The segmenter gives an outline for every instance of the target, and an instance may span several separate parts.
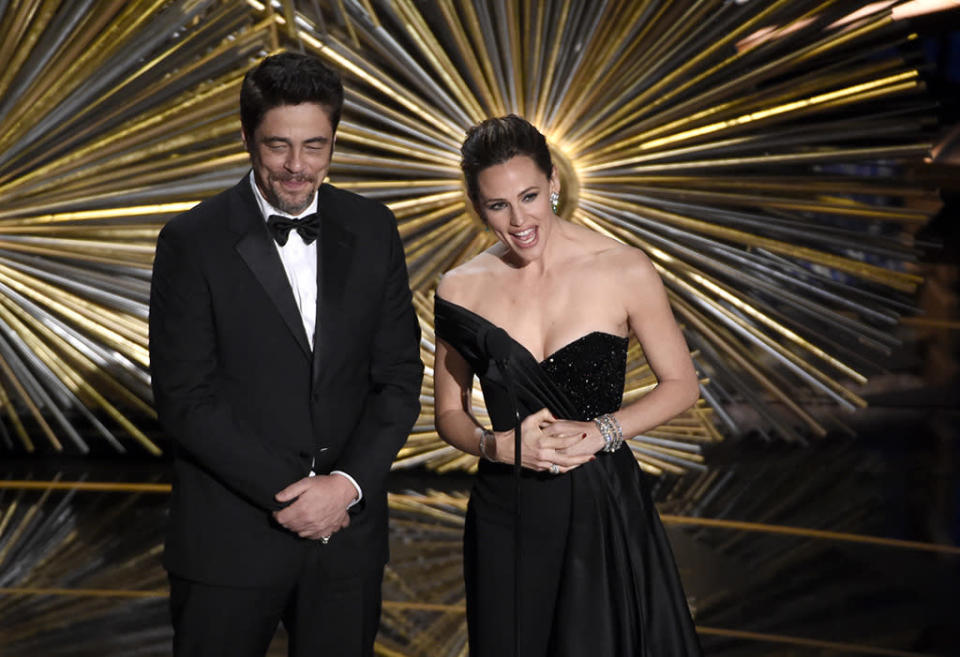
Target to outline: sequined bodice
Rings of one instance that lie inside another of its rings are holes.
[[[597,331],[586,335],[566,345],[541,362],[540,366],[547,375],[565,394],[578,416],[567,419],[586,420],[617,410],[621,404],[624,382],[628,339],[607,333]]]
[[[513,407],[509,399],[510,384],[514,385],[518,396],[518,408],[521,418],[547,407],[557,418],[584,421],[618,409],[622,400],[628,339],[600,331],[588,333],[562,347],[540,362],[519,342],[510,338],[509,359],[506,365],[493,361],[486,349],[487,336],[498,328],[485,318],[467,309],[437,297],[435,306],[437,336],[446,341],[466,360],[480,379],[485,401],[495,430],[506,430],[514,425]]]

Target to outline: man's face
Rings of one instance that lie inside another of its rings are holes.
[[[327,174],[331,160],[335,137],[331,122],[324,107],[315,103],[304,103],[296,105],[281,105],[268,110],[252,135],[243,134],[244,145],[249,153],[256,182],[262,194],[273,207],[296,216],[309,205],[316,191]]]

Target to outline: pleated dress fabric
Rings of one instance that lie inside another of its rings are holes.
[[[598,453],[596,459],[565,474],[555,475],[523,469],[520,490],[520,654],[524,657],[682,657],[702,654],[668,541],[651,498],[646,480],[626,445],[613,453]],[[507,375],[515,381],[520,419],[547,407],[556,418],[585,421],[621,407],[628,339],[602,332],[590,332],[540,361],[512,338],[507,364],[494,362],[484,347],[490,330],[497,328],[486,319],[438,296],[435,303],[436,334],[468,362],[479,378],[494,430],[512,429],[514,413],[508,392]],[[512,466],[481,461],[469,504],[464,539],[464,569],[471,657],[508,657],[514,653],[514,484]]]

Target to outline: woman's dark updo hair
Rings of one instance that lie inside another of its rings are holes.
[[[468,196],[475,206],[478,200],[477,178],[479,173],[488,167],[506,162],[515,156],[522,155],[530,157],[541,171],[549,178],[553,170],[553,164],[545,138],[532,124],[516,115],[511,114],[503,117],[488,119],[470,128],[461,149],[461,168],[465,178]]]

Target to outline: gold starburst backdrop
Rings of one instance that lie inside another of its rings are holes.
[[[164,220],[240,179],[248,165],[238,137],[237,94],[242,73],[260,56],[286,47],[314,52],[344,71],[348,95],[331,180],[339,186],[383,200],[397,215],[424,335],[423,414],[395,465],[470,470],[476,462],[445,445],[432,429],[432,291],[440,274],[491,243],[464,203],[457,151],[467,126],[488,116],[514,112],[528,117],[547,135],[562,175],[564,217],[646,250],[663,277],[702,378],[702,399],[690,413],[629,442],[644,469],[656,473],[704,469],[702,447],[745,430],[795,442],[827,434],[841,412],[864,405],[855,390],[877,367],[871,362],[897,346],[891,332],[917,284],[913,234],[936,208],[935,195],[910,183],[909,168],[928,151],[929,108],[918,71],[909,60],[912,32],[890,15],[899,2],[776,1],[500,2],[475,0],[311,2],[28,0],[7,5],[0,23],[0,176],[0,443],[6,451],[116,449],[160,450],[150,400],[145,321],[153,241]],[[639,347],[632,346],[626,399],[642,395],[656,383]]]

